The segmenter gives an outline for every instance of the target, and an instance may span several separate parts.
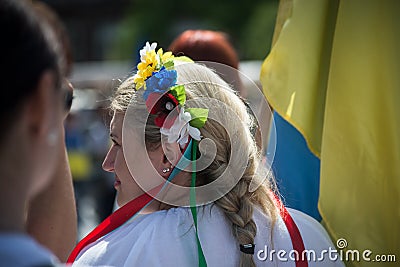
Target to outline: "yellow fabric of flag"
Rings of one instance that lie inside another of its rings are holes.
[[[274,109],[303,134],[311,151],[321,159],[321,166],[319,209],[326,227],[334,242],[341,237],[347,240],[347,249],[356,249],[362,252],[367,249],[373,251],[369,257],[372,262],[378,254],[395,254],[397,261],[400,261],[400,60],[400,1],[390,0],[360,0],[356,1],[322,0],[298,0],[296,1],[281,1],[272,49],[262,66],[261,77],[264,93]],[[363,259],[360,253],[360,261],[349,263],[358,266],[368,266],[373,263]],[[395,266],[395,263],[385,263],[385,266]]]

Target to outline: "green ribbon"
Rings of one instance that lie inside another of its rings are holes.
[[[197,141],[193,139],[192,154],[192,175],[190,193],[190,206],[193,219],[194,223],[196,236],[198,251],[198,266],[201,267],[206,267],[207,265],[203,251],[201,245],[198,234],[197,221],[197,217],[196,196],[196,190],[195,192],[196,184],[196,163],[197,145]]]

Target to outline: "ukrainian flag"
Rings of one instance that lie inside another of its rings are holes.
[[[360,251],[360,260],[347,261],[348,265],[360,266],[381,265],[375,262],[383,259],[393,260],[392,254],[400,262],[400,82],[400,1],[392,0],[303,0],[284,0],[280,2],[273,46],[262,67],[261,78],[265,95],[277,114],[301,133],[308,148],[320,161],[320,179],[316,178],[312,181],[319,183],[319,209],[323,222],[334,241],[343,237],[346,241],[344,249]],[[371,251],[366,258],[361,257],[365,250]],[[385,262],[385,266],[396,266],[394,262]],[[277,131],[277,150],[279,146],[279,132]],[[279,168],[277,174],[279,180]]]
[[[306,141],[301,133],[287,121],[276,112],[273,112],[273,118],[275,126],[275,131],[271,131],[270,136],[270,144],[267,148],[267,155],[268,161],[272,163],[271,165],[278,187],[281,196],[286,206],[292,208],[302,211],[320,221],[321,219],[318,209],[320,166],[320,159],[311,152],[308,147]]]

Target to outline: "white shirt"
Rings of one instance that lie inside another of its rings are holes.
[[[56,257],[49,251],[40,245],[33,239],[29,236],[24,234],[6,233],[0,233],[0,266],[27,267],[51,266],[55,266],[59,263]]]
[[[198,262],[197,245],[192,216],[189,208],[180,207],[160,211],[146,215],[142,215],[133,220],[126,223],[83,249],[78,256],[73,266],[172,266],[196,266]],[[210,204],[198,209],[198,227],[199,237],[206,260],[208,266],[238,266],[240,254],[239,245],[231,232],[230,224],[221,210],[215,205]],[[290,259],[289,253],[292,249],[292,242],[283,220],[279,217],[273,229],[272,235],[273,241],[271,245],[271,225],[267,217],[258,209],[254,209],[253,218],[257,226],[257,234],[255,240],[255,252],[253,256],[257,266],[295,266],[295,262]],[[327,257],[320,256],[323,250],[335,249],[323,227],[315,220],[309,216],[299,211],[288,209],[291,215],[300,231],[306,250],[315,250],[316,260],[309,261],[309,266],[344,266],[341,261],[333,262]],[[283,255],[286,251],[286,261]],[[280,255],[278,260],[278,253],[281,249]],[[271,250],[275,251],[271,256]],[[291,254],[292,259],[295,254]]]

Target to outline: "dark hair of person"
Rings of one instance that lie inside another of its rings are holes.
[[[64,58],[64,64],[65,76],[69,76],[72,72],[73,62],[73,54],[71,44],[67,30],[65,26],[58,15],[55,10],[48,5],[42,2],[36,1],[32,3],[35,11],[41,19],[45,22],[49,24],[53,31],[60,45],[60,49],[62,54]]]
[[[1,55],[0,60],[1,90],[0,117],[0,125],[6,125],[8,129],[13,122],[18,117],[21,107],[25,100],[37,90],[39,80],[45,71],[51,71],[54,73],[56,80],[55,88],[59,90],[61,82],[62,72],[61,68],[62,64],[59,52],[59,46],[50,28],[36,16],[32,8],[28,2],[11,0],[0,0],[0,28],[1,34],[0,51]],[[4,139],[1,132],[0,140]]]

